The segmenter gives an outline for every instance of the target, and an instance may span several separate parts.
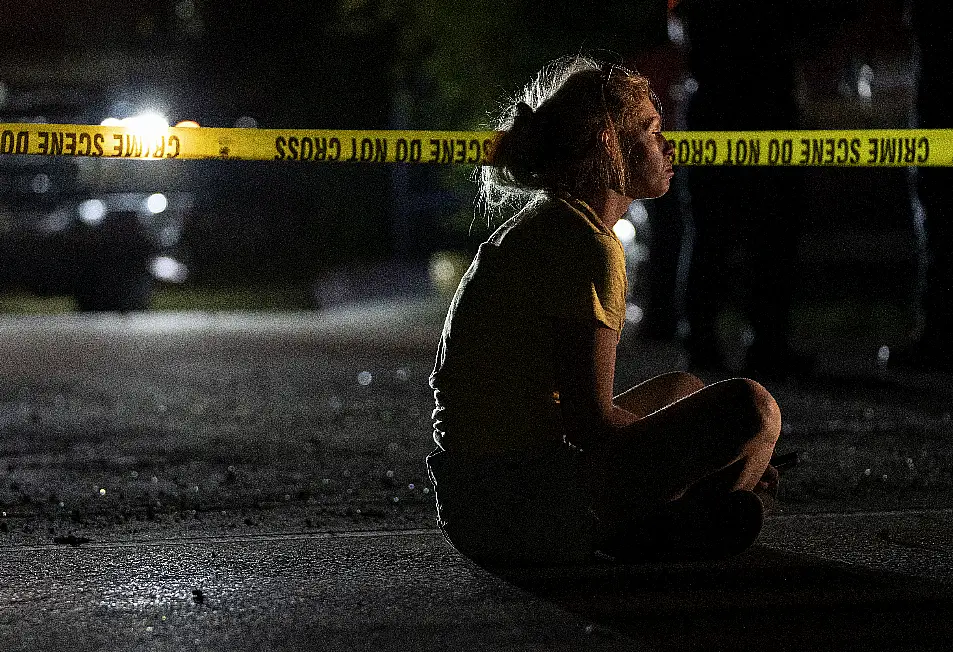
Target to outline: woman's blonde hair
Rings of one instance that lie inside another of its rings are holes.
[[[591,57],[575,55],[549,62],[522,91],[506,103],[490,128],[500,132],[492,144],[490,164],[477,169],[475,176],[478,184],[477,209],[490,222],[504,213],[516,212],[539,201],[548,194],[562,192],[583,195],[606,189],[624,189],[627,185],[627,159],[637,127],[645,127],[644,99],[648,98],[660,109],[646,78],[622,67],[603,63]],[[608,148],[603,141],[603,132],[609,133]]]

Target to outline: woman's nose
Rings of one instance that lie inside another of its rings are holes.
[[[674,154],[674,147],[673,142],[667,139],[664,134],[660,134],[660,136],[663,140],[663,154],[670,157]]]

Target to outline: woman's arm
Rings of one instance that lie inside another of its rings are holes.
[[[638,420],[638,416],[613,404],[614,378],[618,332],[596,323],[565,323],[561,324],[559,341],[562,345],[557,363],[560,400],[564,421],[568,429],[567,437],[570,442],[583,448],[595,438],[609,436],[615,431]]]

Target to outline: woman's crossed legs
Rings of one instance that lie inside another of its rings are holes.
[[[669,506],[677,509],[698,499],[728,499],[729,493],[737,490],[754,491],[764,476],[780,433],[781,417],[777,403],[766,389],[755,381],[739,378],[722,381],[708,386],[690,373],[674,372],[651,379],[615,397],[616,404],[642,417],[610,440],[586,453],[594,511],[612,529],[620,523],[625,529],[638,517]],[[750,509],[752,496],[736,495],[743,508]],[[714,503],[709,503],[699,513],[706,518]]]

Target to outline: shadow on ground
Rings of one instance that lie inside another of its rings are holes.
[[[735,651],[796,650],[948,650],[953,633],[953,594],[949,587],[934,582],[828,562],[806,555],[792,554],[757,545],[737,558],[717,563],[679,563],[591,567],[576,569],[548,569],[492,570],[495,575],[535,595],[595,623],[647,642],[660,650],[731,650]]]

